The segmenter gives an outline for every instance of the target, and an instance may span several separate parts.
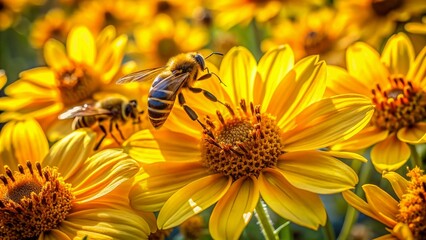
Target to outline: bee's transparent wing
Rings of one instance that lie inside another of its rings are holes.
[[[80,106],[76,106],[59,115],[57,119],[67,119],[76,117],[80,116],[84,116],[103,115],[109,115],[111,112],[109,110],[101,108],[97,108],[92,105],[87,104]]]
[[[131,73],[120,78],[116,83],[119,84],[123,84],[127,83],[134,82],[151,81],[154,80],[156,76],[160,74],[161,72],[165,70],[166,66],[165,66],[163,67],[162,67],[147,69]]]

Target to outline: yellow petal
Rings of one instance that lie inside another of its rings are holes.
[[[389,131],[380,129],[374,126],[370,126],[365,128],[351,138],[349,138],[349,139],[332,146],[331,149],[336,150],[345,150],[354,151],[358,150],[365,149],[377,143],[382,141],[387,138],[388,134],[388,132]]]
[[[37,162],[41,162],[43,158],[47,155],[49,148],[48,142],[44,133],[37,121],[33,119],[25,119],[23,120],[19,120],[8,122],[3,128],[0,135],[0,153],[2,165],[8,165],[13,170],[18,170],[16,165],[20,164],[26,167],[26,162],[29,161],[33,163]],[[0,171],[3,172],[3,167]]]
[[[232,184],[228,191],[218,202],[213,210],[209,223],[209,228],[211,236],[215,239],[239,239],[242,232],[253,216],[253,212],[259,200],[259,189],[257,181],[254,177],[249,178],[240,178]]]
[[[357,160],[363,162],[367,162],[368,160],[363,156],[359,154],[350,152],[332,151],[322,151],[321,153],[325,155],[331,156],[336,158],[349,159]]]
[[[378,172],[389,171],[393,171],[398,169],[406,163],[409,158],[411,153],[409,146],[405,143],[397,139],[396,134],[390,134],[387,139],[379,143],[374,146],[371,152],[371,159],[373,164],[375,168]]]
[[[387,42],[383,50],[381,59],[383,63],[387,66],[391,74],[401,74],[405,77],[414,61],[414,49],[410,40],[406,34],[400,32],[400,33],[393,35]]]
[[[258,180],[260,192],[262,197],[269,207],[276,213],[282,217],[292,222],[305,227],[316,230],[320,225],[324,226],[326,222],[326,214],[325,209],[321,200],[317,194],[296,188],[286,180],[282,173],[275,169],[267,168],[260,175]]]
[[[34,85],[41,86],[48,88],[55,88],[57,84],[56,79],[55,73],[52,69],[45,67],[36,67],[38,68],[33,68],[22,72],[19,74],[20,78],[33,83]]]
[[[401,129],[397,132],[397,135],[398,139],[404,142],[415,144],[425,143],[426,141],[426,123],[424,122],[420,122],[413,125],[415,126],[409,127],[405,127]]]
[[[4,70],[0,69],[0,89],[4,89],[2,88],[6,85],[7,81],[7,77]]]
[[[90,156],[93,151],[94,146],[96,142],[96,136],[94,132],[88,129],[79,129],[70,134],[57,142],[52,146],[48,154],[41,165],[46,166],[57,167],[64,179],[68,179],[72,175],[78,171],[79,171],[84,161]]]
[[[392,230],[392,234],[398,238],[398,239],[409,240],[414,240],[414,238],[408,225],[404,223],[398,222]]]
[[[367,184],[362,186],[363,189],[366,195],[366,198],[368,203],[376,214],[382,223],[383,223],[389,227],[393,227],[396,223],[396,216],[399,212],[398,207],[398,202],[393,198],[386,192],[380,188],[375,185]]]
[[[383,175],[382,177],[387,179],[391,183],[392,187],[399,199],[402,199],[403,194],[405,194],[406,193],[408,189],[409,183],[407,180],[397,173],[395,172],[388,172],[384,174]]]
[[[169,162],[148,164],[144,165],[145,176],[141,176],[130,191],[129,198],[131,206],[135,209],[143,211],[158,211],[170,197],[177,191],[189,183],[193,182],[205,176],[209,175],[208,169],[203,166],[201,162],[197,161],[195,162]]]
[[[386,234],[384,235],[373,239],[376,240],[402,240],[396,237],[391,234]]]
[[[326,69],[324,61],[319,61],[319,56],[313,56],[302,59],[294,67],[278,85],[275,89],[267,89],[267,91],[274,91],[269,105],[262,106],[266,112],[278,117],[277,121],[279,126],[285,129],[288,122],[290,121],[299,113],[310,104],[323,98],[326,85],[325,83]]]
[[[407,75],[407,79],[410,79],[412,82],[417,83],[424,89],[426,88],[426,48],[425,46],[417,56],[409,71]]]
[[[78,63],[84,63],[90,66],[94,64],[96,53],[96,48],[95,41],[91,32],[87,28],[82,26],[79,26],[72,29],[69,34],[67,38],[67,44],[68,56],[74,61]]]
[[[323,99],[311,105],[302,111],[289,125],[290,130],[283,133],[282,138],[285,151],[289,151],[312,150],[334,145],[353,136],[365,127],[369,122],[373,114],[374,109],[369,98],[360,95],[352,94],[354,95],[345,94]]]
[[[288,152],[280,156],[277,166],[283,173],[285,177],[291,184],[297,188],[316,193],[323,194],[328,194],[340,192],[354,187],[358,181],[358,178],[355,172],[347,165],[337,159],[319,151],[303,151],[301,152]]]
[[[341,193],[346,202],[353,207],[362,213],[378,221],[381,221],[380,217],[379,217],[369,204],[362,199],[350,190],[348,190]]]
[[[255,97],[255,103],[260,103],[263,105],[268,106],[274,91],[285,76],[294,66],[294,55],[292,50],[289,45],[284,45],[272,49],[265,53],[260,60],[258,66],[258,70],[261,77],[265,84],[259,86],[257,89],[256,87],[255,96],[259,95],[259,97]]]
[[[179,225],[190,217],[203,211],[221,199],[228,190],[232,182],[232,178],[219,174],[213,174],[215,175],[210,175],[188,184],[179,190],[168,199],[160,211],[157,221],[158,227],[161,229],[168,229]]]
[[[58,229],[73,239],[81,239],[86,236],[90,239],[148,239],[150,232],[150,228],[147,222],[133,211],[123,208],[119,209],[101,208],[96,208],[73,212],[67,215],[67,217],[60,225]]]
[[[225,55],[222,61],[220,69],[220,75],[222,80],[225,84],[227,86],[226,89],[232,98],[232,102],[237,103],[242,99],[244,99],[248,102],[253,100],[254,87],[254,83],[258,74],[256,68],[256,61],[253,56],[246,48],[242,47],[234,47]]]
[[[67,182],[72,183],[73,191],[76,197],[77,202],[86,202],[100,197],[112,191],[122,183],[134,176],[139,170],[139,166],[137,162],[132,159],[120,150],[110,149],[101,151],[87,159],[76,173],[68,177]]]
[[[371,92],[371,83],[364,81],[360,79],[359,80],[350,75],[346,70],[340,67],[336,66],[331,66],[327,65],[327,87],[326,96],[330,97],[331,96],[340,94],[355,93],[361,94],[366,96],[370,96]]]
[[[347,63],[347,68],[349,73],[360,81],[364,81],[366,86],[373,86],[376,84],[380,84],[383,89],[386,89],[389,85],[387,78],[389,74],[385,66],[381,63],[379,55],[375,49],[365,43],[358,42],[348,48],[346,55]]]
[[[115,39],[112,43],[106,47],[98,49],[99,51],[94,68],[96,72],[101,72],[103,79],[104,83],[109,83],[116,74],[121,66],[123,60],[124,50],[127,44],[127,36],[122,35]]]
[[[196,139],[186,134],[169,131],[155,131],[143,130],[134,134],[123,144],[124,152],[128,153],[134,159],[144,163],[149,163],[165,161],[188,161],[201,159],[201,152],[198,147],[199,139]]]
[[[71,68],[72,64],[68,58],[65,47],[61,42],[55,39],[50,39],[45,43],[44,50],[44,58],[47,65],[56,71],[62,71],[60,70]]]

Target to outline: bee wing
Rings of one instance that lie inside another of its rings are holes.
[[[167,67],[165,66],[163,67],[162,67],[147,69],[131,73],[120,78],[116,83],[119,84],[123,84],[133,82],[150,81],[154,80],[156,76],[162,72]]]
[[[57,119],[67,119],[82,116],[104,115],[109,115],[111,112],[109,110],[101,108],[97,108],[93,105],[85,104],[86,105],[78,106],[74,107],[59,115]]]
[[[177,74],[172,74],[169,76],[165,78],[161,79],[159,79],[158,83],[153,84],[150,92],[155,92],[160,90],[165,91],[171,92],[174,94],[170,94],[168,100],[174,100],[177,94],[179,89],[181,89],[184,84],[190,75],[190,73],[186,72],[187,73]]]

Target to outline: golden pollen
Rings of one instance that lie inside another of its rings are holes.
[[[380,85],[377,85],[375,89],[371,90],[373,95],[372,100],[377,107],[372,119],[372,123],[380,129],[386,129],[392,132],[396,131],[404,127],[410,127],[417,123],[426,119],[426,94],[422,89],[412,84],[412,82],[400,77],[395,77],[391,79],[391,87],[388,89],[382,89]]]
[[[221,173],[227,176],[231,176],[235,180],[244,176],[253,176],[257,177],[264,168],[275,166],[279,157],[282,153],[281,130],[277,125],[274,117],[265,113],[260,113],[260,106],[254,107],[251,103],[251,112],[247,111],[244,99],[240,105],[239,114],[236,114],[234,110],[228,106],[230,117],[225,119],[218,111],[219,127],[209,118],[206,119],[206,127],[203,134],[202,141],[202,154],[204,163],[213,173]]]
[[[85,100],[91,98],[94,92],[98,90],[100,81],[94,77],[91,70],[85,68],[84,66],[75,64],[75,66],[69,69],[62,69],[56,73],[56,78],[58,82],[58,88],[63,102],[65,106],[73,106],[80,103]]]
[[[307,55],[311,55],[323,53],[327,51],[331,46],[329,37],[324,33],[315,31],[310,31],[305,37],[304,44],[304,48]]]
[[[0,239],[35,239],[44,232],[57,228],[60,223],[65,219],[72,207],[73,196],[70,184],[66,184],[55,169],[48,167],[42,168],[40,163],[36,163],[35,170],[29,161],[25,170],[22,165],[18,165],[19,171],[13,172],[5,165],[5,175],[0,175],[0,179],[3,184],[0,185]]]
[[[399,204],[399,213],[397,217],[398,222],[402,222],[407,224],[410,230],[413,235],[414,239],[422,239],[422,237],[426,236],[426,184],[426,176],[423,175],[423,170],[420,170],[420,168],[416,167],[407,174],[411,179],[407,189],[407,192],[403,195]]]
[[[373,0],[371,4],[372,7],[375,13],[379,16],[385,16],[393,10],[397,9],[403,4],[403,0]]]

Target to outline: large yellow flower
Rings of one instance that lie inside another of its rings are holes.
[[[225,108],[207,100],[202,96],[194,96],[185,91],[187,103],[201,116],[206,115],[205,121],[201,119],[204,129],[196,122],[190,120],[181,107],[176,106],[161,131],[141,131],[130,138],[125,144],[126,151],[135,158],[144,161],[164,161],[144,165],[145,174],[141,176],[130,193],[131,205],[137,210],[159,211],[158,226],[165,229],[177,226],[189,218],[216,203],[210,219],[209,228],[214,239],[237,239],[251,218],[256,205],[261,197],[273,211],[295,223],[314,229],[326,223],[326,213],[318,194],[327,194],[339,192],[352,188],[358,179],[354,171],[335,157],[364,159],[358,155],[345,152],[321,151],[317,150],[352,136],[367,124],[373,112],[373,107],[369,99],[354,94],[323,99],[326,73],[325,63],[314,56],[306,58],[295,64],[292,50],[287,46],[281,46],[266,53],[258,64],[251,53],[243,47],[237,47],[230,50],[223,59],[219,74],[226,87],[222,87],[218,81],[206,80],[199,84],[213,93],[221,100],[230,104]]]
[[[155,231],[155,219],[153,214],[135,212],[129,207],[127,198],[129,179],[139,171],[139,164],[120,150],[108,149],[92,155],[92,150],[96,140],[93,132],[85,130],[78,130],[67,136],[58,142],[49,150],[46,138],[38,123],[33,120],[19,120],[10,122],[4,127],[0,137],[2,162],[4,166],[4,174],[0,175],[1,182],[0,189],[0,238],[5,239],[81,239],[86,236],[90,239],[147,239],[151,231]]]
[[[426,211],[425,207],[426,189],[426,176],[423,175],[423,171],[417,167],[406,173],[412,179],[408,181],[398,174],[394,172],[385,173],[383,177],[390,181],[398,199],[397,200],[376,185],[368,184],[363,185],[362,187],[366,195],[366,202],[351,191],[347,191],[343,192],[343,196],[348,203],[364,214],[386,225],[390,234],[383,236],[377,239],[395,239],[406,240],[423,239],[426,234]]]
[[[19,79],[5,89],[6,97],[0,98],[0,110],[6,111],[1,116],[3,121],[12,119],[19,115],[36,118],[48,134],[49,139],[55,139],[55,136],[51,135],[49,130],[59,130],[70,132],[71,128],[70,121],[58,120],[58,115],[72,107],[102,99],[106,93],[119,93],[130,98],[136,98],[142,95],[137,87],[132,89],[128,86],[119,86],[114,83],[123,70],[122,63],[124,51],[128,38],[124,35],[116,37],[115,29],[111,26],[106,28],[96,39],[86,27],[77,27],[72,29],[67,39],[66,47],[57,40],[51,39],[46,43],[44,50],[44,57],[48,66],[35,68],[22,72]]]
[[[348,72],[339,67],[329,66],[329,76],[328,87],[330,95],[348,93],[354,93],[363,94],[370,97],[376,106],[375,112],[369,126],[351,139],[333,147],[333,149],[358,150],[374,145],[371,152],[371,159],[376,169],[380,172],[384,170],[390,171],[400,168],[410,157],[410,145],[426,143],[426,77],[424,69],[426,68],[426,47],[422,50],[415,59],[412,44],[405,34],[400,33],[392,37],[387,43],[381,56],[371,47],[364,43],[356,43],[347,50],[347,66]]]

